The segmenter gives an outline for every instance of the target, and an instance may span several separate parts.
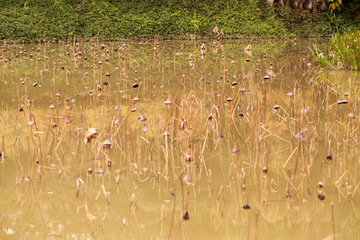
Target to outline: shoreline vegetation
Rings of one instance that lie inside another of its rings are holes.
[[[346,32],[341,35],[340,33],[335,34],[329,41],[327,49],[322,51],[315,45],[310,49],[312,57],[320,67],[324,68],[325,67],[331,69],[354,70],[359,70],[360,64],[360,41],[359,43],[360,35],[360,31],[357,31],[348,33]]]
[[[345,7],[340,11],[328,9],[322,12],[316,9],[299,11],[281,5],[275,1],[270,7],[265,0],[233,0],[229,1],[223,0],[215,1],[185,0],[181,1],[175,0],[160,1],[150,0],[116,0],[19,0],[0,0],[0,40],[19,42],[39,42],[45,39],[50,40],[86,40],[95,36],[103,40],[137,39],[148,38],[175,39],[204,39],[219,38],[230,39],[263,38],[312,37],[330,36],[338,32],[360,30],[359,23],[349,7]]]

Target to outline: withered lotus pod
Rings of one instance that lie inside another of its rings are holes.
[[[346,100],[340,100],[336,103],[340,105],[341,104],[346,104],[349,102]]]
[[[96,138],[98,134],[98,130],[95,128],[90,128],[86,130],[85,135],[84,142],[86,145],[89,141],[90,143],[92,139]]]
[[[105,148],[109,149],[111,147],[112,143],[113,142],[109,139],[108,139],[104,141],[103,144]]]

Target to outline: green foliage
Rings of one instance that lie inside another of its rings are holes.
[[[280,6],[268,7],[264,0],[220,0],[216,1],[206,0],[0,0],[0,39],[10,39],[20,41],[37,41],[43,39],[73,39],[74,37],[89,38],[96,35],[106,39],[133,38],[152,37],[157,36],[169,38],[187,37],[191,34],[204,37],[214,37],[212,30],[215,26],[223,30],[225,37],[255,37],[329,35],[338,30],[342,30],[343,26],[356,29],[351,21],[347,20],[344,14],[330,15],[325,13],[304,11],[295,13],[289,8]]]
[[[315,44],[312,49],[311,47],[310,50],[312,58],[317,62],[317,63],[320,67],[325,68],[323,67],[328,67],[333,69],[334,68],[327,60],[325,56],[321,51]]]
[[[354,31],[359,29],[360,13],[360,0],[353,0],[349,1],[345,0],[329,0],[329,11],[326,13],[329,24],[332,29],[337,32]],[[351,19],[351,21],[347,20]]]
[[[360,30],[355,32],[345,33],[342,35],[339,33],[335,34],[329,41],[328,45],[327,54],[322,53],[316,46],[314,49],[311,49],[311,54],[315,61],[322,67],[326,67],[342,69],[359,70],[360,66]]]

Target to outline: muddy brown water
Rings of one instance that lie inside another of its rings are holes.
[[[359,75],[355,72],[320,70],[310,58],[308,49],[313,43],[321,44],[327,40],[275,41],[206,41],[204,47],[197,41],[143,41],[101,42],[94,39],[89,42],[70,42],[22,45],[12,44],[3,45],[0,62],[0,148],[2,152],[0,167],[0,239],[334,239],[357,239],[360,233],[359,184]],[[89,129],[98,133],[89,138]]]

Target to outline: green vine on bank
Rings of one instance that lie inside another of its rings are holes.
[[[343,7],[340,12],[335,15],[327,11],[323,12],[315,10],[296,11],[275,2],[271,8],[264,0],[220,0],[216,1],[204,0],[78,0],[0,0],[0,39],[19,41],[38,41],[42,39],[61,39],[66,40],[76,38],[87,39],[94,35],[107,39],[134,38],[152,37],[157,36],[164,38],[190,38],[190,34],[199,37],[218,37],[213,34],[212,29],[217,26],[224,31],[223,37],[237,38],[248,37],[276,37],[319,36],[330,35],[336,32],[345,29],[355,30],[360,28],[346,11],[351,9]]]

